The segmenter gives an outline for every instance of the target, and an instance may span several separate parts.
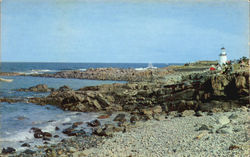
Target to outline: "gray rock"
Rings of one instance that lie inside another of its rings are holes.
[[[195,115],[195,111],[193,110],[187,110],[183,111],[181,115],[182,117],[191,116]]]
[[[229,119],[237,119],[238,117],[238,115],[236,114],[231,114],[229,117]]]
[[[165,119],[165,115],[155,114],[154,113],[153,118],[156,120],[161,121]]]
[[[230,121],[228,118],[229,117],[224,116],[220,116],[217,121],[218,123],[222,125],[225,125],[231,122]]]
[[[212,129],[208,126],[204,124],[202,124],[200,128],[199,127],[198,131],[206,130],[210,130]]]
[[[118,121],[122,122],[126,121],[125,114],[118,114],[114,119],[114,121]]]
[[[232,126],[228,125],[230,126],[223,127],[217,130],[216,133],[227,134],[232,134],[233,133],[233,129]]]

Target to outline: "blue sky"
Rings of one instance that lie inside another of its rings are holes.
[[[150,62],[157,63],[181,63],[202,60],[217,60],[222,46],[226,48],[229,59],[236,59],[242,56],[248,56],[249,49],[248,34],[249,23],[248,16],[249,5],[247,0],[222,0],[218,3],[217,0],[208,0],[204,2],[196,0],[187,0],[180,2],[173,0],[62,0],[3,0],[2,5],[2,25],[1,29],[2,45],[2,61],[46,62],[116,62],[140,62],[145,63]]]

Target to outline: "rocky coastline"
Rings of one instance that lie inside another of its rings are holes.
[[[73,137],[62,141],[56,145],[47,145],[35,151],[27,149],[26,151],[15,154],[14,150],[10,148],[2,149],[2,155],[13,153],[12,156],[105,156],[104,154],[111,156],[147,156],[146,152],[152,156],[161,156],[165,154],[172,156],[178,155],[182,156],[189,155],[194,155],[192,151],[185,146],[178,148],[180,141],[173,143],[179,136],[185,138],[183,143],[188,143],[188,139],[192,138],[202,142],[206,139],[212,144],[216,138],[221,138],[225,135],[230,137],[231,144],[223,147],[227,149],[226,154],[231,155],[234,153],[244,156],[246,150],[245,145],[248,140],[244,126],[249,123],[246,117],[249,112],[249,71],[237,71],[231,74],[222,74],[217,71],[206,71],[189,68],[180,68],[155,71],[151,70],[136,73],[130,69],[119,71],[120,69],[113,69],[97,70],[90,69],[85,72],[72,71],[66,72],[65,71],[52,74],[40,74],[31,76],[70,78],[84,79],[125,80],[130,82],[123,84],[115,84],[84,87],[77,90],[64,86],[56,90],[44,85],[39,85],[25,89],[16,89],[20,91],[43,92],[50,92],[49,96],[23,99],[13,99],[1,98],[0,101],[9,103],[21,101],[43,105],[49,104],[54,105],[64,110],[70,111],[91,112],[105,112],[97,120],[89,122],[88,125],[93,128],[91,136],[86,134],[86,132],[78,127],[81,122],[74,124],[61,132]],[[175,138],[167,137],[174,141],[168,143],[171,147],[165,151],[160,150],[155,153],[153,148],[159,149],[165,144],[160,142],[159,147],[145,147],[146,145],[150,144],[149,137],[153,132],[157,132],[151,142],[158,144],[160,137],[158,134],[164,136],[177,132]],[[129,136],[137,138],[140,132],[144,132],[144,134],[147,138],[138,137],[145,144],[144,148],[137,144],[134,151],[131,147],[120,148],[121,144],[128,147],[128,142],[134,142]],[[44,132],[38,128],[33,128],[34,137],[39,138],[55,138],[50,133]],[[202,151],[203,155],[220,155],[219,150],[214,152],[206,152]],[[240,142],[233,138],[234,135],[238,137],[246,136],[246,141]],[[182,128],[184,123],[189,123],[193,125],[188,125],[186,132],[177,130]],[[115,123],[100,123],[100,119],[108,119]],[[168,132],[164,132],[164,128],[171,125]],[[235,121],[232,115],[236,115],[235,118],[240,117],[238,121]],[[191,133],[191,136],[185,137],[181,135]],[[208,149],[215,149],[217,145],[213,145]],[[116,115],[114,119],[109,119],[112,114]],[[113,140],[116,140],[120,145],[116,146]],[[153,130],[158,126],[162,127],[158,130]],[[117,70],[123,75],[117,75]],[[197,147],[205,149],[199,145],[199,141]],[[216,119],[216,124],[211,120]],[[140,150],[150,148],[146,151]],[[179,126],[174,127],[174,124]],[[111,74],[107,73],[109,70]],[[144,131],[152,130],[148,132]]]

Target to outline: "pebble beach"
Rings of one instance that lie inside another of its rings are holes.
[[[107,156],[120,157],[130,156],[133,157],[143,157],[150,156],[154,157],[171,156],[226,156],[239,156],[243,157],[249,155],[249,111],[244,108],[236,111],[207,115],[207,113],[202,113],[202,116],[198,117],[192,115],[184,117],[179,117],[169,116],[160,120],[150,120],[146,122],[140,122],[125,133],[116,133],[113,138],[104,140],[103,144],[99,145],[95,148],[83,151],[82,155],[94,157],[96,156],[101,157]],[[81,152],[80,152],[76,153],[81,156]]]

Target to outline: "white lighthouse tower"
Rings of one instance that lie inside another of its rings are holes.
[[[226,64],[227,60],[227,55],[224,47],[222,47],[221,50],[221,52],[219,56],[220,57],[219,59],[219,63],[222,67],[223,64]]]

